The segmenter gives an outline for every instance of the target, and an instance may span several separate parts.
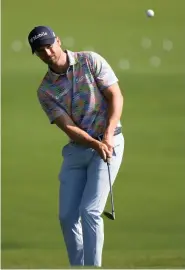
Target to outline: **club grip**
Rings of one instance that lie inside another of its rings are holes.
[[[107,164],[111,165],[110,164],[111,158],[107,158]]]

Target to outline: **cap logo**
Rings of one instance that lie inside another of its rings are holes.
[[[47,32],[41,32],[43,33],[39,33],[38,35],[33,36],[30,40],[31,44],[32,43],[39,38],[43,37],[44,36],[48,35]]]

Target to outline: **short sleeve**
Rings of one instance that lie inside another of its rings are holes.
[[[106,60],[101,56],[98,54],[94,52],[91,52],[89,56],[91,67],[92,71],[96,81],[97,85],[100,90],[102,90],[119,81],[115,74],[113,70]]]
[[[42,91],[43,90],[38,90],[37,94],[39,102],[40,102],[42,108],[48,117],[51,124],[53,124],[54,120],[58,117],[62,115],[67,115],[67,114],[64,109],[61,108],[56,102],[56,101],[51,98],[47,93]]]

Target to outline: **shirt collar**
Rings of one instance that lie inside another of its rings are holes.
[[[78,61],[77,54],[74,52],[67,50],[66,49],[67,56],[68,54],[69,64],[70,66],[75,65]]]
[[[69,61],[69,66],[73,66],[74,65],[78,62],[78,57],[77,59],[76,53],[68,50],[65,50],[65,51],[67,54]],[[51,81],[56,81],[60,76],[65,74],[67,73],[62,73],[60,74],[56,73],[53,71],[48,67],[48,73],[50,77],[53,80]]]

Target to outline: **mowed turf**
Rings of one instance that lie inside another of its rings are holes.
[[[42,1],[29,4],[22,0],[14,2],[7,0],[2,2],[2,173],[2,216],[2,255],[2,268],[69,268],[67,256],[58,220],[58,174],[62,161],[61,150],[68,138],[54,126],[50,125],[40,107],[36,97],[36,90],[46,69],[31,53],[26,43],[27,32],[37,24],[47,24],[54,28],[57,34],[66,41],[72,39],[74,43],[68,43],[70,50],[81,50],[91,47],[109,60],[119,78],[125,101],[122,121],[125,139],[125,150],[123,163],[114,187],[116,221],[105,220],[105,241],[103,257],[103,268],[185,268],[185,198],[184,194],[185,164],[185,57],[184,50],[185,0],[172,1],[122,0],[115,0],[114,3],[103,0],[90,2],[82,1],[61,2],[57,1],[49,2]],[[156,12],[156,17],[148,19],[143,12],[148,8],[153,8]],[[16,52],[11,46],[16,39],[22,42],[22,48]],[[149,46],[141,46],[141,41],[150,39]],[[109,200],[106,209],[110,208]],[[20,7],[15,13],[16,6]]]

